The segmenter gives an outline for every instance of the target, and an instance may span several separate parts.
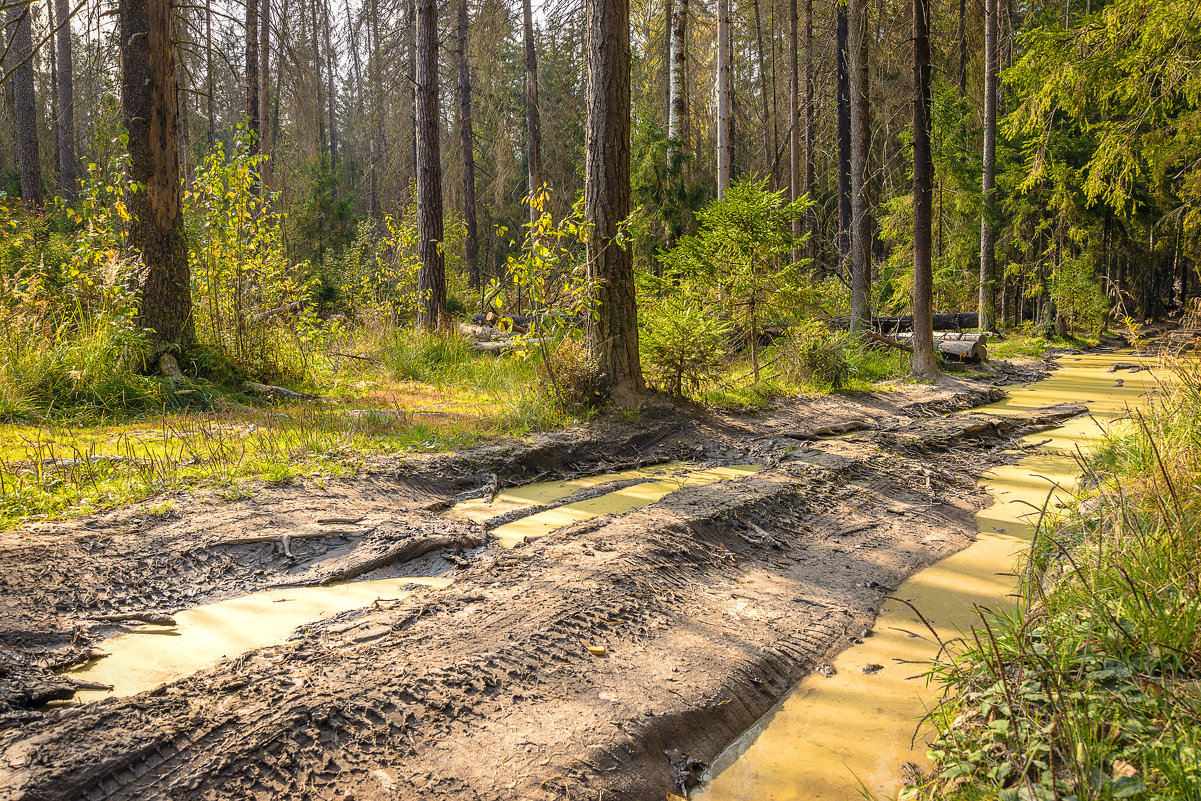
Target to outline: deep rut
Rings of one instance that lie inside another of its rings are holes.
[[[665,789],[684,792],[707,762],[802,677],[868,627],[881,596],[910,573],[963,546],[979,496],[973,479],[994,449],[1019,430],[1051,424],[1080,410],[1071,407],[1014,419],[971,415],[906,422],[897,414],[841,439],[781,445],[779,434],[760,454],[771,466],[762,473],[733,483],[684,489],[641,511],[583,521],[517,550],[468,552],[454,585],[442,591],[422,591],[391,607],[355,611],[307,628],[296,644],[262,649],[149,693],[66,709],[0,732],[0,799],[451,798],[662,798]],[[428,495],[400,503],[394,493],[391,525],[429,533]],[[662,450],[698,447],[713,431],[695,431]],[[722,446],[743,458],[757,455],[729,433]]]

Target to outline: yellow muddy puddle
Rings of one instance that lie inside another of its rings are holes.
[[[112,690],[79,690],[75,700],[82,702],[135,694],[214,666],[222,659],[270,645],[282,644],[295,628],[353,609],[371,606],[376,601],[401,599],[412,594],[411,584],[439,588],[449,586],[452,579],[437,577],[400,577],[327,586],[267,590],[232,599],[194,607],[175,614],[176,626],[141,625],[103,642],[101,650],[108,655],[62,673],[69,678],[112,686]]]
[[[552,503],[580,491],[607,483],[642,478],[653,478],[664,475],[681,473],[688,466],[676,461],[640,468],[568,480],[533,483],[503,490],[490,501],[481,498],[460,502],[443,515],[451,519],[483,522],[500,515],[514,510]]]
[[[491,504],[480,500],[463,502],[449,511],[447,516],[483,521],[515,509],[546,504],[563,498],[579,490],[618,480],[664,475],[657,480],[644,482],[585,500],[536,513],[498,527],[492,532],[502,547],[511,548],[525,541],[542,537],[561,527],[604,514],[620,513],[647,506],[684,487],[695,487],[750,476],[763,468],[757,464],[734,465],[691,471],[686,464],[672,463],[642,469],[566,481],[527,485],[500,493]]]
[[[691,796],[706,801],[842,801],[862,798],[862,789],[882,798],[895,798],[903,786],[901,763],[927,767],[925,732],[914,734],[919,720],[935,700],[935,689],[918,676],[939,649],[933,637],[909,606],[889,599],[881,606],[872,637],[840,654],[832,664],[837,672],[828,679],[816,673],[802,681],[775,708],[720,755],[706,774],[707,784]],[[1080,470],[1072,455],[1096,442],[1102,430],[1129,409],[1140,407],[1155,380],[1150,372],[1105,371],[1116,362],[1141,362],[1127,353],[1062,357],[1059,369],[1037,383],[1012,391],[1008,399],[985,407],[981,411],[1016,412],[1061,403],[1086,403],[1092,416],[1073,419],[1061,428],[1024,438],[1056,452],[1029,455],[1016,464],[995,468],[981,481],[996,503],[977,514],[978,538],[971,546],[904,581],[891,595],[914,604],[945,642],[979,621],[973,606],[1012,607],[1018,556],[1029,544],[1037,514],[1051,492],[1050,507],[1072,495]]]

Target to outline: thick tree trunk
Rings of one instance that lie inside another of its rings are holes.
[[[19,5],[10,7],[7,13],[8,34],[11,38],[11,51],[9,63],[15,65],[12,69],[10,79],[14,105],[14,120],[20,176],[21,197],[24,202],[32,206],[39,207],[44,203],[40,158],[36,101],[35,97],[31,26],[32,6]]]
[[[416,108],[417,152],[417,222],[420,265],[418,276],[418,323],[424,329],[430,332],[441,327],[446,316],[446,291],[443,255],[442,251],[443,227],[438,70],[438,11],[436,0],[417,0],[416,48],[417,52],[416,74],[418,102]]]
[[[717,99],[717,193],[719,199],[724,198],[725,191],[730,185],[732,177],[732,64],[730,0],[718,0],[717,85],[716,89]]]
[[[686,90],[686,80],[687,52],[686,41],[688,10],[688,0],[672,0],[671,56],[670,71],[670,111],[668,125],[668,139],[682,142],[686,136],[688,109],[688,100]],[[676,145],[673,144],[669,154],[674,162]],[[686,143],[683,151],[688,152]]]
[[[177,90],[171,0],[121,0],[118,6],[122,88],[121,116],[128,135],[130,178],[145,188],[130,192],[126,201],[133,218],[129,231],[129,243],[140,254],[138,327],[149,330],[156,349],[161,350],[172,344],[187,346],[193,339],[192,305],[188,259],[181,210],[181,188],[178,149]]]
[[[531,0],[523,0],[523,24],[525,67],[525,92],[527,127],[528,192],[530,200],[529,217],[532,225],[537,223],[542,213],[534,201],[535,196],[541,189],[544,183],[541,147],[541,133],[538,102],[537,57],[535,48],[532,17]]]
[[[800,102],[799,90],[800,78],[798,49],[799,37],[799,25],[797,0],[790,0],[789,9],[789,68],[790,158],[789,167],[791,200],[796,201],[802,193],[801,157]],[[798,240],[802,234],[802,220],[797,218],[792,221],[792,233]],[[800,261],[801,253],[799,244],[792,249],[791,257],[794,262]]]
[[[458,11],[458,43],[459,47],[458,76],[460,144],[463,163],[463,212],[466,231],[465,253],[471,287],[477,288],[482,284],[479,267],[475,179],[474,144],[470,75],[467,49],[468,45],[468,11],[467,0],[459,0]]]
[[[931,90],[930,85],[931,68],[928,18],[929,0],[912,0],[913,16],[913,72],[914,78],[913,123],[914,182],[913,187],[914,258],[913,299],[914,323],[912,375],[924,379],[935,379],[939,373],[933,339],[932,300],[932,203],[933,166],[930,141]]]
[[[615,239],[630,209],[630,50],[629,0],[587,0],[587,113],[585,167],[585,217],[590,226],[587,241],[587,275],[595,288],[595,306],[585,325],[587,348],[601,371],[603,388],[619,404],[632,403],[643,387],[638,347],[638,335],[632,253]]]
[[[73,66],[71,31],[69,22],[70,10],[69,0],[54,0],[54,12],[55,24],[60,26],[56,34],[57,72],[58,148],[58,181],[60,193],[65,201],[73,204],[78,194],[78,182],[75,143]]]
[[[998,80],[997,15],[998,0],[985,0],[985,50],[983,160],[981,233],[980,238],[979,322],[981,331],[995,329],[995,257],[994,206],[996,129]]]
[[[261,152],[260,130],[259,69],[258,0],[245,0],[245,70],[244,75],[245,107],[244,111],[247,126],[253,137],[251,153]]]
[[[849,44],[849,25],[846,4],[835,0],[836,34],[838,181],[838,210],[839,216],[838,245],[841,265],[845,275],[850,276],[851,268],[852,181],[851,176],[851,120]]]
[[[852,287],[851,310],[853,328],[857,330],[868,327],[870,319],[870,283],[871,275],[870,220],[868,216],[868,122],[866,20],[865,0],[850,0],[848,4],[851,131],[851,283]]]

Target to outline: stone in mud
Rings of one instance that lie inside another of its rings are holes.
[[[872,663],[861,668],[861,672],[868,675],[873,675],[883,670],[883,665]]]

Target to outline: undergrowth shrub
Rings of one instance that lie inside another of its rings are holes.
[[[219,142],[206,160],[197,166],[194,180],[184,195],[183,204],[188,233],[197,338],[251,374],[269,380],[302,380],[312,367],[312,356],[321,346],[326,332],[317,316],[313,296],[317,284],[306,276],[305,266],[289,262],[283,246],[281,216],[270,211],[267,201],[258,192],[259,169],[265,157],[251,154],[251,136],[244,127],[238,127],[232,151],[227,153]]]
[[[686,389],[694,392],[719,375],[732,327],[715,314],[694,294],[682,289],[663,297],[641,315],[640,350],[645,374],[651,383],[673,396],[682,396]]]
[[[793,327],[779,346],[784,364],[784,368],[800,381],[822,388],[840,388],[846,385],[853,375],[853,359],[858,348],[853,336],[845,332],[832,332],[820,322],[807,321]]]
[[[540,345],[535,367],[541,390],[555,398],[560,409],[568,412],[588,410],[598,405],[602,398],[600,389],[602,377],[598,366],[577,337],[566,337],[556,343],[547,342]]]
[[[123,199],[127,187],[120,178],[120,163],[106,171],[92,164],[82,183],[76,208],[53,207],[45,212],[31,212],[16,203],[0,203],[0,414],[1,419],[39,419],[50,415],[88,418],[109,417],[126,412],[161,408],[172,396],[162,382],[140,373],[147,338],[134,322],[136,299],[132,288],[135,265],[123,249],[124,227],[129,218]]]

